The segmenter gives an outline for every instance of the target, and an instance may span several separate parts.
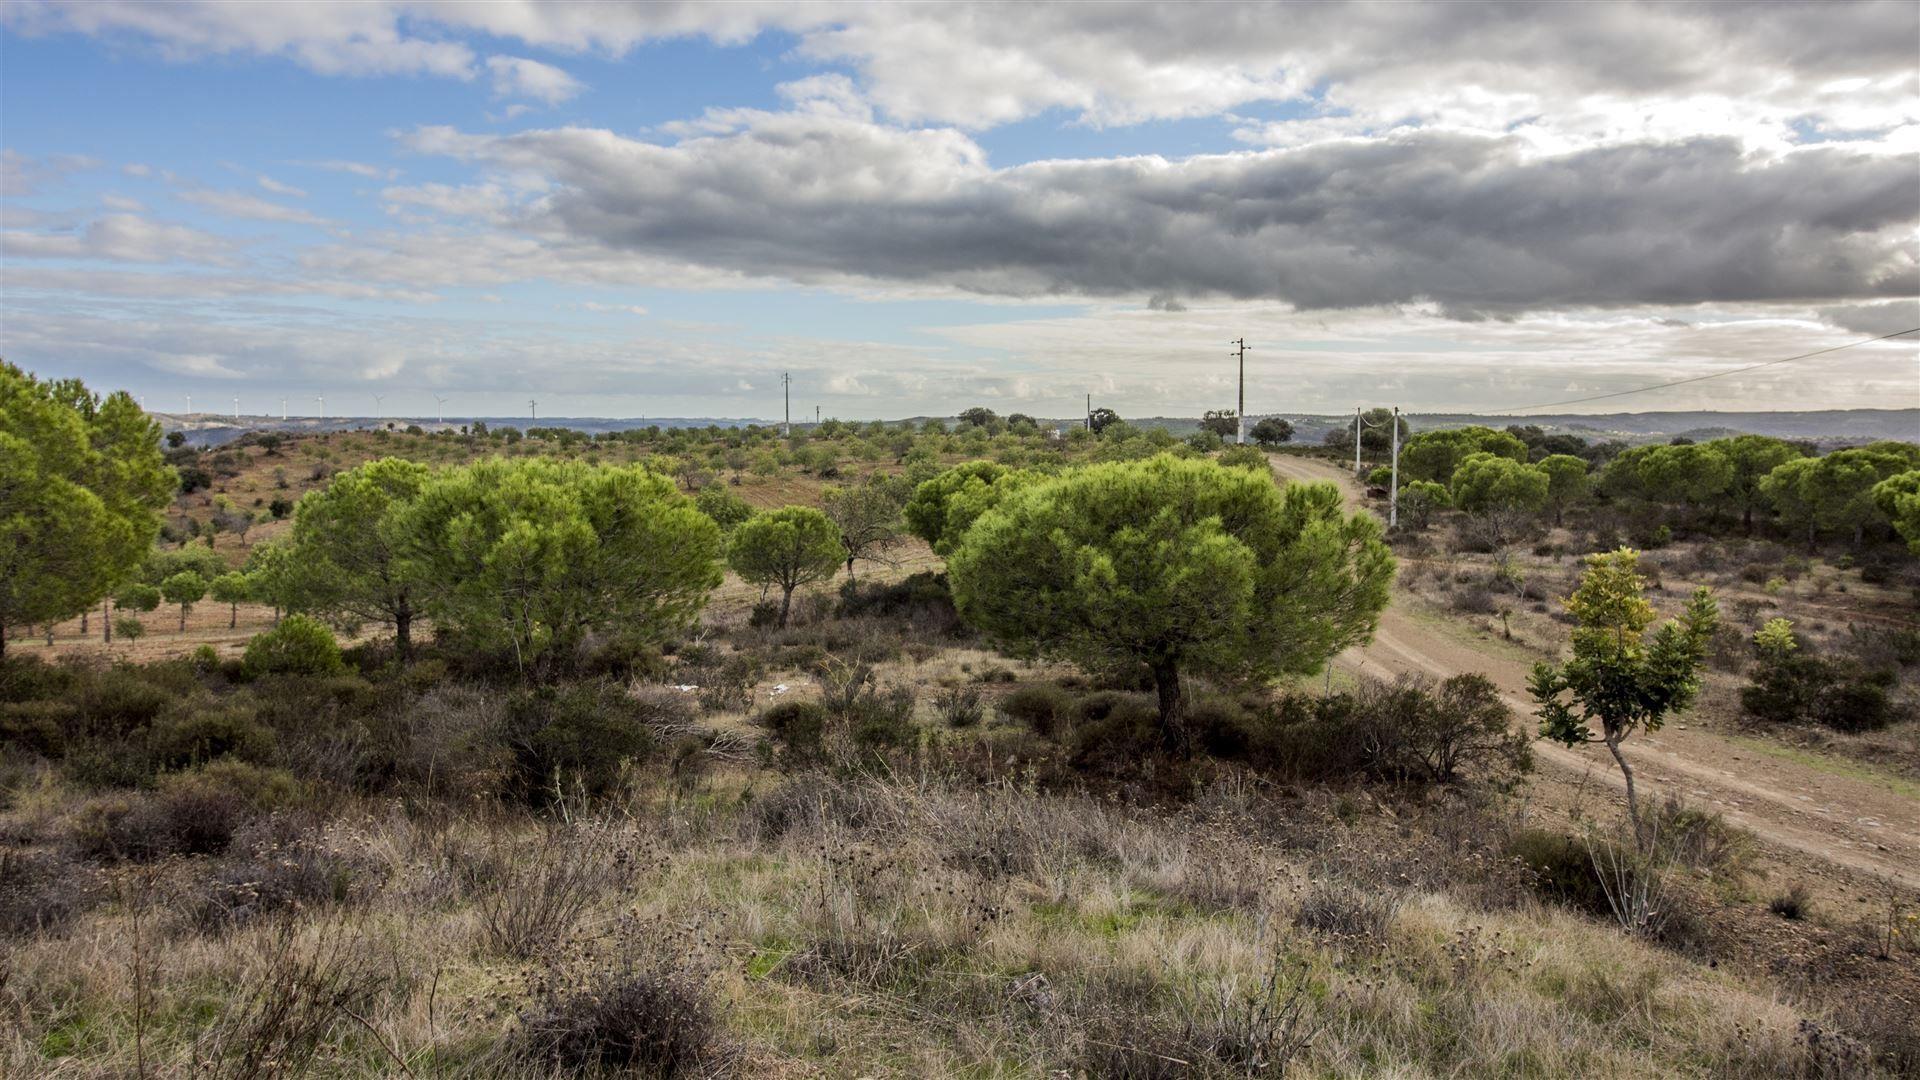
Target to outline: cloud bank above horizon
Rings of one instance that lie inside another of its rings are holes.
[[[0,354],[28,367],[167,399],[191,393],[263,413],[281,396],[385,397],[416,413],[452,392],[469,412],[518,412],[532,393],[555,415],[772,415],[782,370],[830,414],[868,418],[954,411],[968,404],[1068,416],[1087,391],[1124,413],[1186,414],[1231,403],[1227,338],[1253,341],[1250,411],[1335,411],[1360,402],[1433,410],[1496,410],[1725,370],[1920,324],[1920,10],[1911,5],[1053,5],[153,4],[19,3],[0,9],[7,128],[0,163]],[[1920,349],[1909,339],[1614,403],[1642,409],[1920,406]]]

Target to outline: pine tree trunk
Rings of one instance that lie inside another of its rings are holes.
[[[237,601],[230,602],[230,615],[229,630],[237,628]]]
[[[407,661],[411,655],[410,629],[413,616],[411,611],[404,607],[395,614],[396,651],[399,657],[403,662]]]
[[[103,598],[102,603],[102,614],[103,642],[109,646],[112,642],[112,626],[107,599]]]
[[[1186,705],[1177,662],[1170,660],[1158,660],[1151,665],[1158,699],[1159,717],[1163,742],[1170,752],[1181,757],[1191,756],[1191,738],[1186,726]]]
[[[792,598],[794,587],[786,586],[783,592],[783,601],[780,614],[779,627],[785,629],[788,625]]]

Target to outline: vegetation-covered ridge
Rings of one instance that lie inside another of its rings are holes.
[[[1800,754],[1915,760],[1916,563],[1902,528],[1916,452],[1898,443],[1831,452],[1743,437],[1625,451],[1520,428],[1405,434],[1397,531],[1335,482],[1278,481],[1294,433],[1269,425],[1258,448],[1224,446],[1230,413],[1185,440],[1113,417],[1064,438],[978,408],[952,426],[824,425],[812,430],[355,432],[170,449],[130,405],[6,369],[0,440],[61,431],[73,455],[7,457],[1,555],[32,582],[11,593],[0,690],[0,1071],[10,1075],[1443,1075],[1902,1075],[1920,1068],[1912,894],[1769,848],[1637,755],[1678,728],[1719,724]],[[1344,663],[1399,611],[1441,620],[1487,658],[1536,660],[1531,700],[1477,670],[1372,680]],[[1600,745],[1626,799],[1544,760],[1555,743]],[[17,524],[80,503],[58,549]]]

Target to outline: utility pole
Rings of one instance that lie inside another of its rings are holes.
[[[530,398],[529,402],[530,414],[530,421],[537,424],[537,401]]]
[[[1090,392],[1086,396],[1087,398],[1085,428],[1091,433],[1091,397]]]
[[[1392,460],[1389,499],[1389,529],[1397,529],[1398,458],[1400,449],[1400,439],[1399,435],[1400,415],[1399,409],[1396,405],[1393,410],[1392,453]]]
[[[1246,440],[1245,379],[1245,355],[1247,347],[1243,337],[1233,342],[1237,347],[1236,352],[1239,362],[1237,425],[1237,444],[1244,444]]]
[[[1354,433],[1355,452],[1354,465],[1354,475],[1359,478],[1361,472],[1361,460],[1362,410],[1360,406],[1356,406]]]
[[[821,407],[817,403],[816,408],[816,427],[819,425],[821,417]]]
[[[782,437],[791,437],[790,400],[790,388],[791,378],[790,373],[782,373],[783,391],[783,424]]]

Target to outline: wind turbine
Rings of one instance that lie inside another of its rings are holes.
[[[384,395],[378,394],[373,394],[376,401],[376,420],[380,419],[380,414],[383,414],[383,409]]]
[[[282,398],[282,418],[284,423],[288,419],[287,412],[287,399],[284,395]]]
[[[316,396],[316,400],[319,408],[319,419],[323,424],[325,419],[324,404],[324,396]]]
[[[448,399],[434,393],[437,408],[436,419],[437,424],[444,424],[444,405]]]
[[[191,393],[186,394],[186,414],[189,416],[193,413]]]
[[[240,423],[240,414],[239,399],[236,395],[233,400],[233,408],[234,406],[233,416],[234,422],[237,427]]]

